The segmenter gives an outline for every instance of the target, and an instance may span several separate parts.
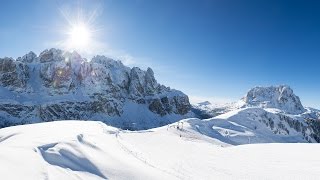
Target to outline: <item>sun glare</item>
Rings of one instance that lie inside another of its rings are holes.
[[[78,24],[77,24],[73,26],[72,26],[68,34],[69,34],[69,44],[70,48],[75,49],[81,49],[85,48],[89,46],[92,34],[91,33],[89,27],[82,23]]]
[[[103,28],[97,24],[96,20],[100,13],[100,7],[98,4],[93,10],[89,11],[81,8],[81,7],[78,3],[72,4],[71,2],[70,7],[66,6],[59,8],[61,14],[65,21],[62,21],[66,24],[62,24],[57,31],[61,32],[63,39],[57,42],[56,41],[57,46],[67,51],[77,51],[78,53],[85,54],[88,56],[95,54],[99,51],[105,47],[104,42],[100,42],[100,38],[102,33]]]

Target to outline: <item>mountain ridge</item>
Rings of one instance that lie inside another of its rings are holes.
[[[202,104],[193,105],[192,111],[200,118],[205,119],[205,120],[197,122],[199,126],[204,128],[208,132],[209,136],[213,136],[219,138],[223,141],[236,145],[241,144],[255,143],[286,142],[320,142],[320,111],[316,109],[303,107],[299,97],[294,94],[292,89],[286,85],[264,87],[258,86],[249,90],[243,98],[236,102],[219,107],[208,104]]]
[[[155,79],[153,70],[150,68],[144,71],[137,67],[130,68],[123,65],[121,61],[98,55],[92,58],[91,61],[81,57],[77,52],[68,52],[53,48],[42,51],[38,57],[35,53],[30,52],[23,56],[16,59],[6,57],[0,59],[0,98],[1,102],[0,107],[2,111],[0,115],[0,127],[13,125],[55,120],[70,119],[99,120],[113,126],[130,129],[145,129],[167,124],[189,116],[190,106],[188,96],[181,92],[159,84]],[[130,113],[135,111],[145,114],[145,116],[138,114],[135,116]]]

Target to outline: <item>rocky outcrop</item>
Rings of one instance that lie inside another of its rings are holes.
[[[277,113],[265,112],[261,117],[259,120],[260,122],[265,124],[274,134],[284,135],[289,136],[295,133],[300,135],[308,142],[315,142],[320,143],[320,132],[318,128],[320,124],[320,122],[317,118],[315,119],[311,118],[307,118],[308,114],[309,113],[298,116],[294,116],[286,114],[281,113]]]
[[[24,63],[30,63],[34,62],[38,60],[37,55],[33,52],[32,51],[30,52],[22,57],[22,58],[20,57],[16,60]]]
[[[153,70],[149,68],[145,71],[137,67],[130,68],[125,66],[120,62],[103,56],[95,56],[90,62],[75,52],[66,52],[56,49],[42,51],[38,57],[32,52],[16,60],[9,58],[0,59],[0,78],[1,88],[9,95],[1,94],[0,99],[3,102],[13,102],[25,108],[10,107],[4,108],[0,116],[8,120],[12,119],[16,122],[22,121],[20,113],[30,114],[30,117],[26,118],[24,123],[69,119],[86,119],[100,120],[113,125],[113,121],[109,119],[115,119],[114,121],[126,120],[126,126],[131,123],[135,123],[135,128],[139,129],[135,122],[135,116],[139,117],[139,121],[148,122],[148,118],[153,123],[149,125],[144,123],[143,128],[148,128],[169,123],[184,117],[187,117],[191,107],[187,96],[181,92],[162,85],[158,84],[154,76]],[[144,117],[137,113],[146,113],[150,115]],[[31,107],[32,111],[26,109],[26,107]],[[117,121],[115,125],[122,124]],[[5,103],[0,103],[0,107]],[[7,122],[4,124],[11,124]]]
[[[284,85],[267,87],[256,87],[251,89],[242,100],[245,102],[245,106],[250,106],[266,108],[276,108],[282,110],[287,113],[292,114],[300,114],[306,111],[304,107],[302,105],[300,101],[299,97],[294,94],[292,89],[288,86]]]
[[[29,77],[29,71],[28,66],[21,62],[18,62],[11,58],[4,58],[0,59],[0,85],[9,89],[12,90],[20,91],[26,87],[26,84]]]

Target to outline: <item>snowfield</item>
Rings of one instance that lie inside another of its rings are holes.
[[[289,179],[319,179],[320,175],[320,144],[307,144],[303,143],[289,144],[252,144],[235,146],[204,134],[206,133],[210,135],[209,131],[204,133],[204,129],[198,131],[200,127],[196,119],[182,120],[180,126],[183,130],[176,129],[177,123],[163,127],[142,131],[126,131],[111,127],[100,122],[86,121],[60,121],[18,126],[0,129],[0,179],[20,180],[55,179],[61,180],[68,179],[187,179]],[[217,132],[217,127],[213,127],[213,132]]]

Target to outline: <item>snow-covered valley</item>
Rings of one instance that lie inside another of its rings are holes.
[[[253,144],[234,146],[203,134],[196,130],[196,124],[192,123],[192,119],[183,121],[183,130],[181,122],[177,130],[177,123],[171,125],[143,131],[126,131],[108,126],[100,122],[86,121],[60,121],[4,128],[0,130],[0,171],[1,179],[26,179],[146,179],[317,179],[320,175],[320,158],[317,154],[320,150],[320,145],[307,143],[284,144],[273,143],[269,144]]]

